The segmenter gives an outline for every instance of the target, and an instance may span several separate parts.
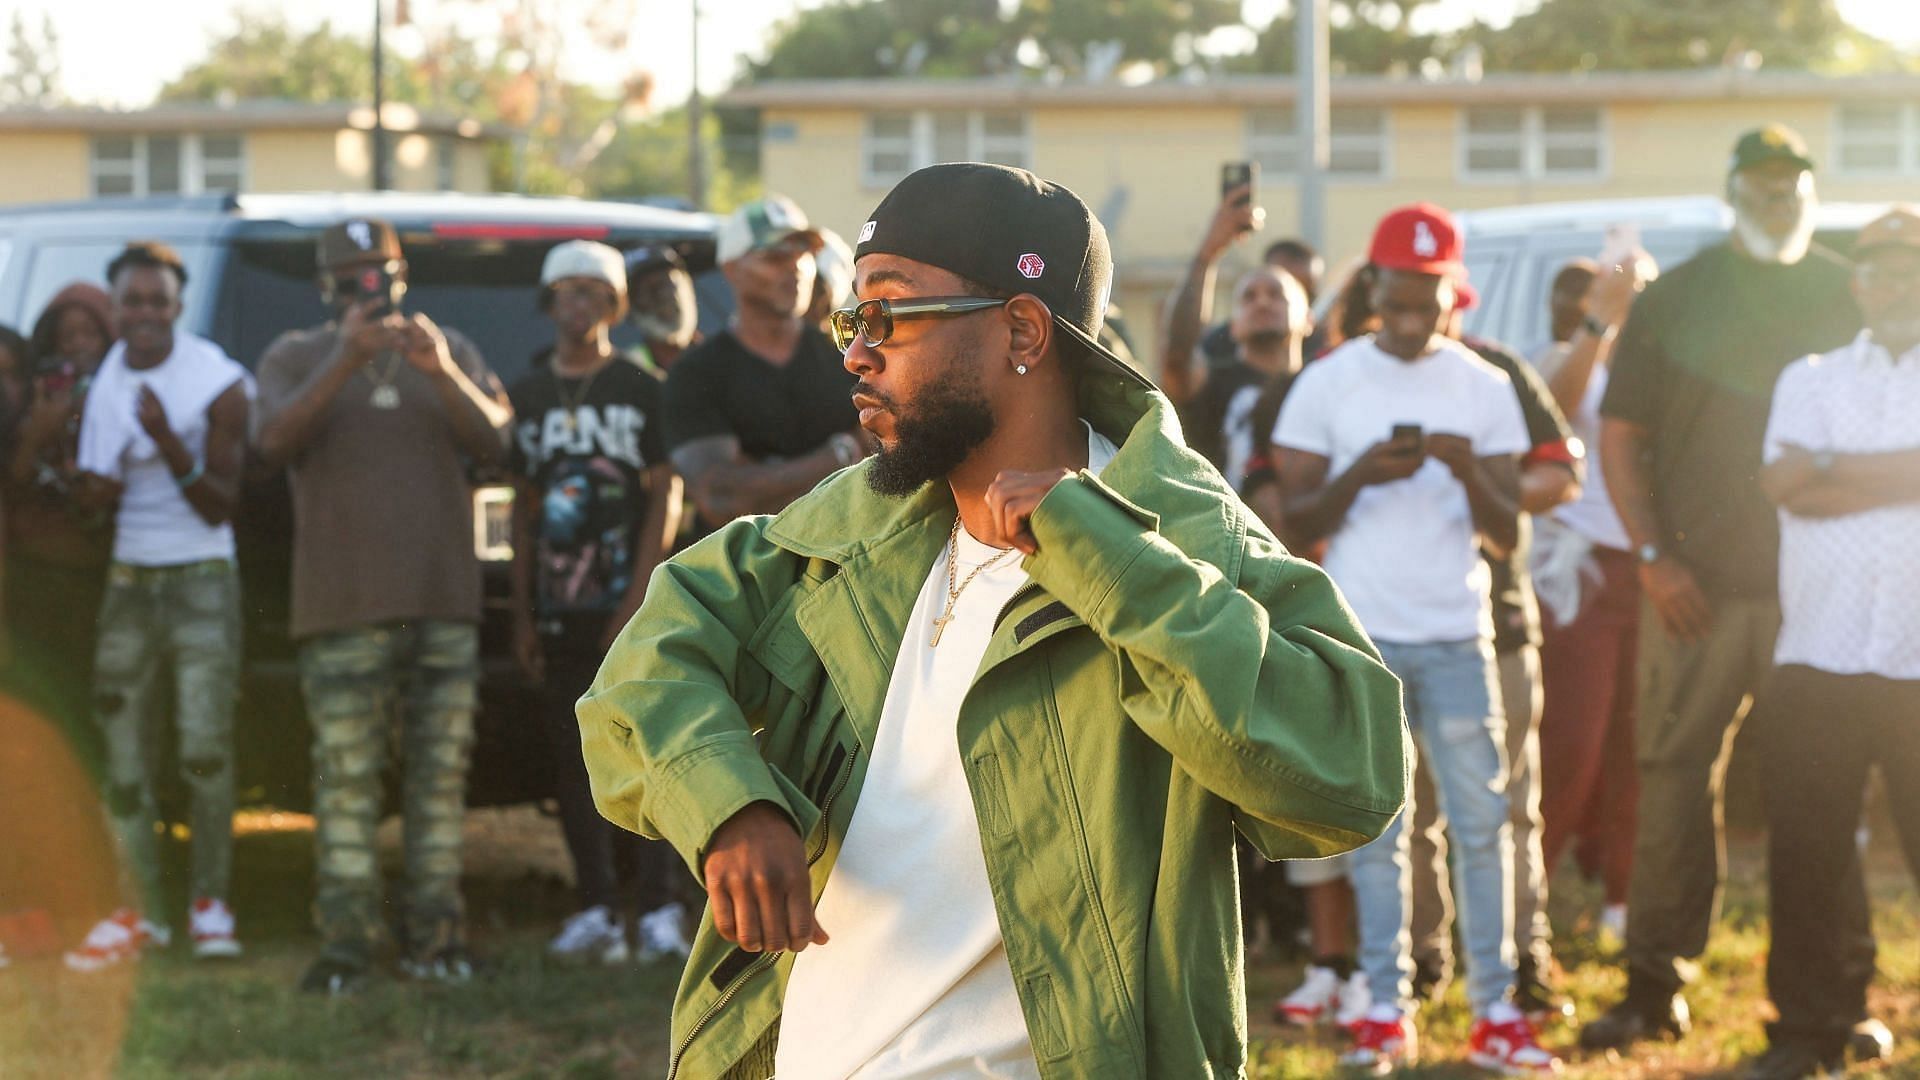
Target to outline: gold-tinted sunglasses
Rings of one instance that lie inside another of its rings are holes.
[[[1005,306],[1009,300],[969,296],[867,300],[851,308],[833,311],[830,316],[830,323],[836,344],[844,353],[858,339],[870,348],[877,348],[891,336],[897,319],[949,317]]]

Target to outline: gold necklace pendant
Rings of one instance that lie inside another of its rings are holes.
[[[375,408],[383,410],[394,410],[399,408],[401,404],[401,396],[397,388],[389,383],[383,383],[376,386],[370,397],[370,403]]]
[[[947,550],[947,565],[948,575],[947,586],[948,600],[943,613],[933,620],[934,629],[929,641],[929,648],[937,648],[946,627],[954,620],[957,603],[962,592],[979,574],[996,566],[1016,549],[999,549],[999,553],[977,566],[962,580],[958,578],[958,557],[957,553],[960,519],[956,515]]]

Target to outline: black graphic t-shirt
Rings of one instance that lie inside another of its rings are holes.
[[[1213,369],[1197,395],[1181,411],[1182,425],[1189,445],[1209,460],[1236,491],[1240,490],[1249,465],[1266,450],[1272,433],[1271,421],[1265,430],[1257,430],[1255,414],[1271,376],[1235,358],[1231,365]]]
[[[658,373],[629,358],[619,357],[588,379],[558,378],[549,367],[533,371],[509,391],[514,411],[512,462],[515,473],[529,481],[541,503],[536,518],[536,605],[542,618],[613,613],[633,581],[639,531],[649,503],[643,471],[667,460],[659,425],[662,383]]]

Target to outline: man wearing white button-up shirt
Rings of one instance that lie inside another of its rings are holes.
[[[1899,207],[1865,227],[1857,243],[1853,288],[1868,327],[1852,344],[1792,364],[1777,383],[1767,435],[1763,488],[1780,510],[1782,627],[1771,678],[1757,712],[1771,837],[1772,946],[1767,979],[1780,1019],[1770,1027],[1771,1048],[1752,1074],[1762,1080],[1792,1080],[1841,1063],[1849,1031],[1863,1013],[1872,966],[1850,962],[1845,920],[1832,918],[1854,864],[1853,845],[1868,769],[1877,761],[1889,778],[1888,797],[1910,865],[1920,870],[1920,787],[1906,781],[1920,772],[1920,211]]]

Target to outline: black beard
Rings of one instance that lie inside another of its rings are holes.
[[[907,498],[932,481],[945,478],[994,433],[997,423],[987,399],[979,391],[977,374],[959,365],[923,390],[909,412],[896,411],[895,446],[879,450],[866,476],[871,491],[886,498]],[[871,388],[862,387],[860,392],[880,398]],[[881,398],[888,408],[893,408],[892,400]]]
[[[1284,342],[1288,336],[1282,331],[1274,330],[1259,330],[1251,333],[1245,338],[1243,344],[1249,349],[1263,350],[1275,347]]]

